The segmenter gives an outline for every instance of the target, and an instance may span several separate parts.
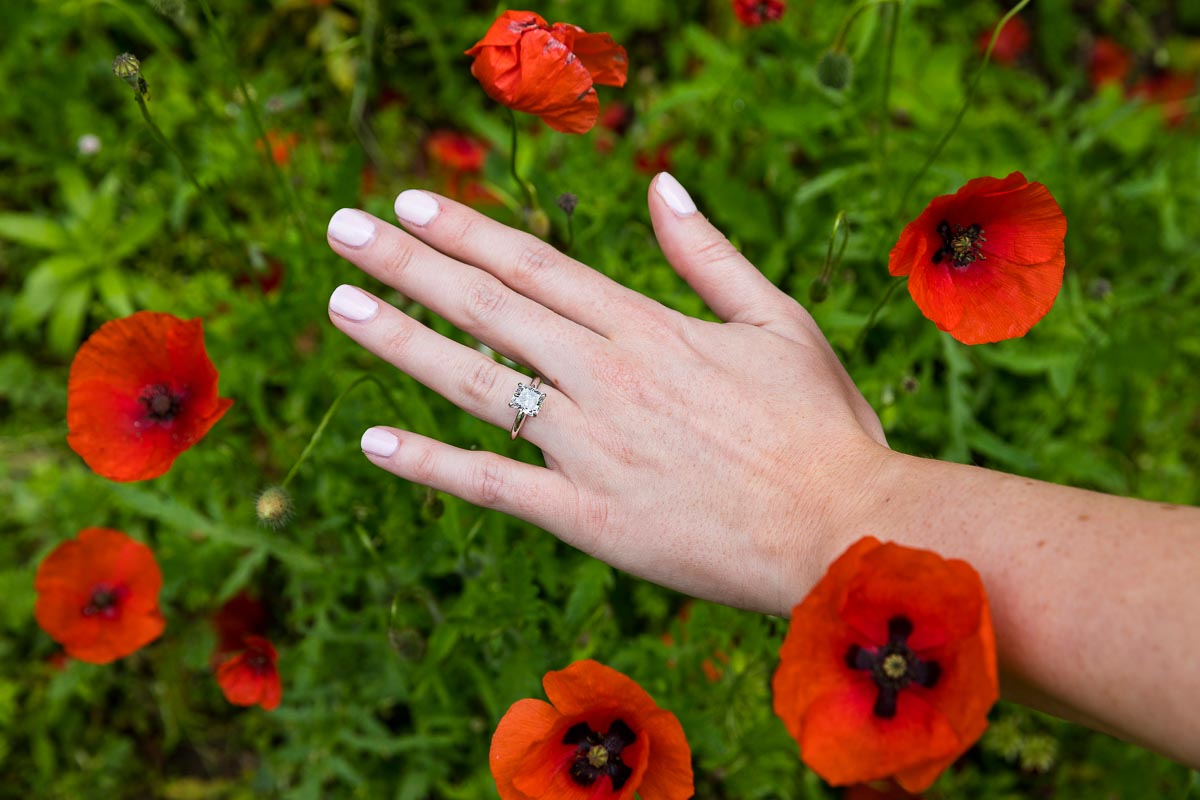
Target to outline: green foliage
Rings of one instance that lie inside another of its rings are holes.
[[[695,753],[698,798],[828,798],[836,795],[799,764],[794,744],[770,711],[769,685],[783,623],[697,601],[682,620],[683,598],[616,572],[520,522],[388,477],[358,456],[357,437],[369,424],[392,423],[459,445],[538,459],[534,448],[464,414],[356,347],[326,323],[325,300],[339,282],[371,282],[327,250],[321,230],[334,209],[356,205],[388,219],[392,197],[406,187],[444,188],[421,148],[431,129],[469,130],[492,145],[483,177],[505,202],[487,211],[518,225],[509,165],[507,116],[480,91],[462,54],[493,20],[493,3],[348,0],[337,2],[218,0],[213,10],[232,62],[197,0],[63,0],[6,7],[0,114],[0,580],[0,796],[66,798],[494,798],[486,754],[494,724],[515,699],[541,695],[540,675],[588,656],[628,673],[681,719]],[[823,4],[794,0],[780,23],[744,30],[717,0],[561,0],[536,11],[613,35],[630,50],[630,85],[601,91],[602,107],[620,101],[635,110],[630,130],[566,137],[522,117],[522,168],[549,209],[554,243],[567,241],[566,220],[547,199],[576,194],[572,254],[621,282],[691,315],[709,313],[660,257],[649,224],[637,158],[667,146],[672,169],[710,217],[771,279],[803,302],[824,261],[834,217],[846,211],[850,239],[814,316],[846,358],[888,279],[885,259],[901,228],[931,198],[976,177],[1019,171],[1049,186],[1069,217],[1067,281],[1052,313],[1024,339],[969,349],[941,334],[898,292],[847,367],[881,416],[893,447],[1075,485],[1172,502],[1198,503],[1200,308],[1196,120],[1168,130],[1158,110],[1087,86],[1086,33],[1114,35],[1143,52],[1164,35],[1165,51],[1195,60],[1200,19],[1162,1],[1137,4],[1160,23],[1144,31],[1129,4],[1099,3],[1093,15],[1047,0],[1027,10],[1035,44],[1021,67],[989,67],[959,131],[901,209],[901,192],[957,112],[979,58],[974,42],[1004,11],[990,2],[903,4],[888,109],[882,108],[888,14],[863,13],[846,40],[854,83],[834,92],[816,70],[842,19]],[[72,352],[103,321],[143,308],[204,319],[209,351],[234,409],[160,480],[117,486],[91,473],[65,445],[65,382]],[[49,664],[56,647],[33,622],[33,572],[48,550],[86,526],[116,527],[153,546],[164,573],[165,636],[139,653],[106,667]],[[934,797],[1184,797],[1197,783],[1185,768],[1097,733],[1001,704],[987,738],[935,786]],[[211,676],[211,612],[242,588],[268,603],[284,684],[284,703],[274,713],[230,707]],[[290,484],[295,517],[278,531],[256,523],[255,497],[283,480],[336,396],[365,372],[384,383],[349,395]],[[140,57],[149,113],[184,161],[161,146],[111,63],[124,50]],[[276,166],[258,140],[256,113],[268,130],[297,135],[289,160]],[[475,344],[421,308],[403,307],[441,333]],[[259,288],[274,263],[283,267],[278,291]]]

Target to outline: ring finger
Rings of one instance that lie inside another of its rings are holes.
[[[505,429],[511,428],[517,412],[508,405],[519,383],[529,384],[530,378],[495,361],[472,349],[444,337],[388,304],[356,287],[341,285],[332,293],[329,303],[330,318],[334,325],[360,344],[476,417]],[[574,404],[563,392],[542,385],[547,418],[527,419],[519,434],[543,450],[553,452],[578,412]]]

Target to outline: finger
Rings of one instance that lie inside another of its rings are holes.
[[[460,449],[431,438],[389,427],[374,427],[363,433],[361,447],[368,460],[400,477],[456,496],[475,505],[495,509],[527,521],[544,529],[555,530],[574,518],[575,487],[560,473],[507,458],[491,452]]]
[[[640,315],[659,313],[661,306],[558,251],[538,238],[503,225],[465,206],[441,196],[419,190],[407,190],[396,197],[395,208],[396,216],[409,232],[443,253],[463,262],[476,265],[519,293],[604,336],[610,336],[623,327],[636,323]]]
[[[354,208],[336,211],[328,225],[330,247],[372,276],[393,287],[510,358],[528,366],[554,384],[566,388],[579,374],[580,357],[602,341],[601,337],[508,288],[491,274],[443,255],[402,230]]]
[[[795,302],[766,279],[697,209],[691,197],[674,177],[664,172],[656,176],[649,191],[649,205],[652,222],[660,246],[668,261],[718,317],[729,322],[739,322],[768,328],[795,317]]]
[[[344,285],[334,291],[329,301],[330,318],[334,325],[363,346],[472,415],[505,429],[511,429],[517,411],[508,406],[519,383],[529,384],[529,378],[472,349],[444,337],[386,303],[355,287]],[[579,411],[569,397],[551,387],[543,387],[546,398],[537,419],[527,419],[519,434],[539,447],[552,451],[567,438]]]

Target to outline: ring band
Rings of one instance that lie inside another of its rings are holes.
[[[537,416],[546,397],[546,393],[538,391],[541,381],[540,377],[535,377],[528,386],[524,382],[518,383],[517,388],[508,404],[510,408],[516,409],[517,413],[511,429],[511,439],[516,439],[526,418]]]

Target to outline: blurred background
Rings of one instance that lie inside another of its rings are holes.
[[[1200,68],[1200,2],[1034,0],[1005,30],[952,139],[914,186],[921,165],[962,108],[992,28],[1008,7],[990,1],[866,3],[842,40],[853,73],[842,89],[815,68],[856,4],[790,0],[780,21],[747,28],[725,0],[543,0],[521,8],[612,35],[630,54],[628,86],[600,89],[602,122],[587,135],[562,135],[520,114],[520,172],[534,184],[542,213],[523,220],[510,170],[508,112],[485,97],[463,55],[506,6],[463,0],[12,0],[0,15],[0,623],[0,798],[495,798],[486,752],[495,723],[515,699],[541,695],[541,674],[590,656],[627,673],[681,719],[693,749],[698,798],[839,798],[804,767],[769,703],[782,621],[688,599],[617,572],[523,523],[385,475],[358,454],[360,431],[380,422],[538,462],[537,449],[471,418],[353,345],[326,322],[327,295],[341,281],[367,286],[443,333],[477,344],[330,254],[323,237],[329,215],[347,205],[390,219],[394,195],[413,186],[450,194],[509,224],[529,226],[593,267],[687,314],[709,314],[658,254],[644,202],[649,179],[670,169],[710,217],[767,276],[811,309],[901,450],[1119,494],[1194,505],[1200,456],[1200,146],[1196,76]],[[928,201],[976,177],[1017,171],[1048,186],[1068,216],[1066,280],[1054,310],[1023,339],[968,349],[941,333],[898,291],[857,351],[854,342],[888,283],[887,251]],[[161,479],[115,484],[96,475],[65,445],[66,374],[77,346],[102,323],[142,308],[204,319],[208,348],[233,409]],[[1200,776],[1149,752],[1024,709],[1001,703],[986,736],[927,793],[929,797],[1200,797]],[[164,572],[165,635],[136,654],[104,667],[70,661],[34,621],[33,573],[46,553],[87,526],[115,527],[152,546]],[[229,706],[212,676],[213,613],[242,592],[265,607],[283,678],[283,702],[275,712]],[[278,531],[255,520],[255,497],[288,473],[334,399],[364,373],[381,380],[350,392],[292,483],[295,517]],[[140,58],[147,117],[112,64],[125,51]],[[844,211],[849,236],[840,263],[819,281],[835,219]],[[579,198],[570,229],[556,197]]]

